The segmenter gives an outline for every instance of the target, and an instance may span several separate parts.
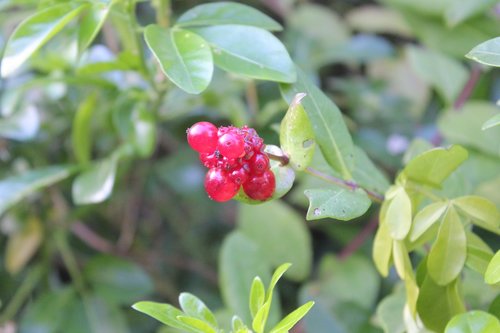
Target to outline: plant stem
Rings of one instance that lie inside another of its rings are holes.
[[[481,73],[481,67],[478,65],[474,65],[470,74],[469,78],[457,99],[454,104],[454,109],[458,110],[459,109],[464,105],[470,96],[480,77]]]
[[[152,4],[155,9],[156,13],[156,20],[159,25],[163,27],[169,27],[170,25],[171,5],[171,1],[169,0],[152,0]]]
[[[22,283],[20,287],[19,287],[0,317],[0,323],[3,323],[11,319],[17,313],[19,309],[23,304],[39,281],[43,274],[43,265],[39,264],[31,269]]]
[[[340,260],[345,260],[359,249],[363,245],[366,240],[376,229],[378,225],[378,214],[375,214],[370,220],[358,234],[343,248],[338,256]]]

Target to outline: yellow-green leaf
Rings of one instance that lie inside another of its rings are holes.
[[[10,236],[7,245],[5,255],[5,266],[7,271],[11,274],[16,274],[23,269],[23,268],[36,252],[40,245],[43,238],[43,229],[40,221],[36,218],[30,218],[19,230]]]
[[[389,202],[385,218],[391,237],[397,240],[402,240],[406,237],[409,232],[411,227],[412,217],[412,204],[410,199],[407,193],[403,187],[399,187],[393,198]]]
[[[413,221],[410,235],[410,239],[413,243],[416,240],[437,221],[439,220],[445,211],[448,206],[448,203],[444,201],[433,203],[425,207],[417,213]]]
[[[385,277],[388,275],[392,251],[392,247],[393,241],[389,233],[389,230],[386,223],[384,223],[381,221],[374,240],[373,246],[373,250],[372,254],[375,265],[380,274]]]
[[[454,205],[471,218],[472,222],[478,226],[500,235],[500,213],[495,204],[488,199],[478,196],[465,196],[453,200]]]
[[[496,252],[496,253],[491,260],[489,264],[485,273],[485,282],[489,284],[495,284],[500,282],[500,250]]]

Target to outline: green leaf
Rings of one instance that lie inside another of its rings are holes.
[[[465,104],[458,113],[453,109],[448,109],[443,113],[438,121],[438,127],[442,135],[447,141],[452,142],[470,147],[475,148],[485,153],[495,156],[500,156],[500,130],[497,129],[485,131],[480,131],[484,123],[492,117],[498,115],[498,108],[492,103],[484,101],[470,101]]]
[[[407,178],[413,181],[437,187],[439,187],[441,183],[467,159],[468,155],[467,151],[459,145],[454,145],[447,149],[443,148],[437,148],[429,150],[419,155],[410,161],[404,169],[402,173],[398,178],[402,176]]]
[[[132,121],[134,130],[133,133],[133,142],[136,150],[139,156],[145,158],[149,157],[155,150],[157,133],[155,114],[150,110],[148,110],[144,105],[140,105],[142,106],[137,107],[132,114]]]
[[[181,307],[185,314],[192,317],[197,318],[208,323],[209,324],[214,327],[218,327],[216,319],[214,315],[208,307],[197,297],[189,293],[184,292],[179,295],[179,303]]]
[[[117,332],[130,333],[128,326],[127,319],[119,306],[106,300],[98,295],[88,294],[83,297],[84,307],[80,309],[83,310],[85,323],[83,327],[78,327],[81,329],[88,325],[91,329],[85,330],[81,333]],[[63,326],[66,332],[74,332],[67,327]]]
[[[358,184],[362,187],[379,193],[383,193],[387,190],[390,185],[387,177],[373,162],[367,155],[365,151],[360,148],[356,146],[354,148],[355,168],[353,172],[353,177]]]
[[[153,291],[153,284],[151,279],[141,267],[134,263],[120,258],[107,255],[101,255],[92,258],[86,265],[82,273],[86,279],[100,296],[113,303],[124,304],[128,304],[148,295]]]
[[[100,161],[96,162],[87,170],[81,173],[74,181],[72,187],[72,195],[74,203],[79,205],[97,203],[104,201],[111,195],[115,180],[115,176],[118,162],[118,158],[117,154],[114,154],[109,157]]]
[[[91,94],[82,102],[78,109],[74,118],[72,130],[72,145],[75,157],[78,162],[84,164],[89,162],[91,154],[92,136],[90,132],[90,127],[93,113],[96,107],[97,98],[97,94]]]
[[[296,73],[294,65],[286,49],[278,38],[269,32],[255,27],[239,25],[222,25],[202,28],[198,28],[190,29],[204,38],[211,46],[214,59],[216,65],[224,70],[251,78],[265,80],[290,83],[296,81]]]
[[[485,273],[485,282],[489,284],[495,284],[500,282],[500,251],[497,251],[496,253],[491,260],[489,264]]]
[[[263,333],[267,320],[270,307],[271,303],[270,301],[266,301],[263,305],[257,312],[252,322],[252,327],[255,331],[257,333]]]
[[[191,332],[202,333],[217,333],[217,331],[210,325],[202,320],[198,319],[198,318],[181,315],[176,318],[183,323],[194,329],[190,329]]]
[[[407,37],[413,37],[413,33],[406,22],[403,16],[397,11],[386,7],[378,6],[365,5],[363,6],[357,6],[350,10],[346,16],[346,20],[350,27],[357,31],[360,31],[372,33],[385,33],[394,34]]]
[[[389,229],[386,223],[380,220],[380,224],[374,239],[372,257],[376,267],[382,276],[387,277],[388,275],[391,257],[392,255],[392,249],[393,241],[389,232]]]
[[[283,333],[287,332],[300,320],[306,315],[309,310],[313,307],[314,303],[313,301],[309,301],[298,308],[289,314],[274,327],[269,333]]]
[[[442,332],[450,319],[454,316],[465,311],[465,307],[459,293],[457,279],[444,286],[437,285],[430,276],[426,276],[419,292],[417,303],[417,308],[419,316],[426,327],[437,332]]]
[[[450,320],[445,329],[443,333],[491,333],[500,332],[500,323],[499,319],[492,315],[486,312],[482,311],[471,311],[466,313],[457,315]]]
[[[468,53],[466,55],[467,58],[471,59],[483,64],[493,66],[500,67],[500,37],[495,37],[497,38],[490,39],[480,44],[475,47]]]
[[[12,34],[5,46],[1,66],[1,76],[5,77],[9,76],[13,73],[33,54],[37,51],[68,24],[73,19],[84,9],[89,6],[85,4],[76,7],[74,3],[66,3],[53,6],[37,12],[23,21]]]
[[[500,114],[498,114],[489,119],[482,125],[481,129],[484,130],[500,125]]]
[[[470,217],[473,223],[480,227],[500,235],[500,212],[494,203],[485,198],[478,196],[465,196],[453,200],[453,204]]]
[[[255,277],[252,283],[251,289],[250,292],[250,297],[249,306],[252,317],[255,317],[257,313],[264,303],[265,299],[265,289],[264,285],[262,281],[259,277]]]
[[[79,25],[78,42],[78,51],[80,55],[87,47],[89,47],[101,29],[111,9],[114,2],[107,0],[104,3],[100,1],[93,3],[83,16],[81,20]]]
[[[466,69],[462,64],[455,60],[437,52],[415,47],[411,47],[407,50],[412,68],[421,79],[433,86],[445,101],[447,105],[452,105],[465,84],[468,76]]]
[[[458,1],[451,1],[450,5],[446,8],[445,13],[444,12],[446,21],[449,26],[455,26],[463,22],[473,16],[486,12],[490,8],[494,6],[497,0],[460,0]]]
[[[360,189],[350,190],[332,184],[328,189],[308,189],[303,192],[309,200],[309,208],[306,216],[307,220],[314,220],[326,218],[332,218],[345,221],[351,220],[363,215],[371,205],[371,201],[364,190]]]
[[[155,302],[145,301],[141,301],[131,306],[138,311],[148,315],[166,325],[182,330],[187,331],[191,331],[190,326],[184,323],[177,318],[183,316],[183,312],[169,304],[164,304]]]
[[[301,104],[301,100],[307,95],[303,93],[300,93],[295,96],[290,105],[286,114],[281,123],[280,132],[280,143],[281,147],[285,153],[290,158],[290,162],[295,169],[301,171],[305,170],[310,164],[312,160],[315,146],[315,142],[313,129],[305,111]]]
[[[169,79],[180,88],[189,93],[198,94],[205,90],[208,86],[212,78],[213,70],[213,63],[212,54],[207,43],[204,39],[193,32],[181,29],[168,29],[154,24],[146,27],[144,33],[144,37],[147,44],[153,54],[158,61],[162,70]]]
[[[351,137],[345,124],[341,113],[337,106],[317,87],[309,81],[304,72],[299,71],[298,79],[296,83],[292,85],[281,85],[281,91],[286,100],[290,102],[295,95],[299,93],[304,93],[308,94],[302,99],[302,104],[306,112],[315,134],[316,142],[319,146],[327,162],[337,171],[346,179],[352,178],[351,172],[354,167],[354,147]]]
[[[397,240],[403,240],[408,234],[411,228],[412,216],[412,203],[406,191],[402,186],[398,186],[393,198],[389,202],[386,213],[384,222],[387,224],[391,237]]]
[[[443,214],[448,206],[448,202],[444,201],[439,201],[426,206],[415,215],[412,226],[410,234],[410,240],[413,242],[417,240],[421,236],[436,222],[440,219]]]
[[[405,325],[403,319],[403,310],[405,306],[406,301],[404,293],[400,291],[397,291],[387,296],[378,304],[376,312],[377,318],[380,322],[381,327],[383,328],[384,332],[391,333],[402,333],[406,332]]]
[[[272,275],[270,283],[266,292],[266,302],[271,302],[274,290],[274,289],[277,283],[285,273],[292,265],[291,263],[285,263],[276,268]]]
[[[20,175],[4,179],[0,181],[0,216],[11,206],[15,204],[27,196],[37,191],[42,188],[56,183],[70,176],[75,171],[74,167],[68,166],[51,166],[49,167],[28,171]]]
[[[279,265],[284,262],[290,262],[294,264],[287,273],[288,278],[298,281],[305,279],[310,273],[312,262],[312,249],[310,233],[304,223],[303,217],[298,214],[290,207],[278,200],[274,200],[257,206],[240,205],[237,221],[240,231],[254,242],[266,254],[260,259],[264,262],[268,262],[271,267]]]
[[[176,22],[176,26],[183,27],[207,26],[233,24],[252,26],[272,31],[278,31],[282,30],[281,25],[271,18],[252,7],[242,4],[230,2],[219,2],[215,3],[203,4],[194,7],[182,14]]]
[[[32,217],[27,221],[17,230],[14,233],[10,234],[5,251],[5,268],[10,274],[14,275],[20,272],[37,251],[43,240],[43,228],[39,219]]]
[[[444,216],[440,226],[436,240],[431,249],[428,257],[427,264],[428,273],[438,285],[447,285],[457,278],[461,271],[465,263],[466,257],[466,236],[465,231],[459,216],[454,208],[450,207]]]
[[[466,265],[474,270],[478,272],[482,275],[484,275],[487,269],[489,263],[494,255],[491,249],[481,238],[471,231],[466,232],[467,242],[467,252]]]

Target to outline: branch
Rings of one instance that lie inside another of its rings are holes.
[[[464,105],[469,98],[480,77],[481,73],[481,67],[477,65],[474,65],[471,72],[468,80],[465,85],[460,94],[457,98],[454,104],[454,109],[458,110],[459,109]]]
[[[376,229],[378,225],[378,214],[371,218],[371,219],[357,235],[344,247],[338,256],[340,260],[345,260],[359,249],[364,243],[367,239]]]

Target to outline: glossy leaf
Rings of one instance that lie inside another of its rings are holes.
[[[486,130],[500,125],[500,114],[498,114],[489,119],[483,124],[481,128],[482,130]]]
[[[76,6],[72,3],[65,3],[59,5],[53,6],[37,12],[22,22],[11,35],[5,47],[1,65],[1,76],[5,77],[9,76],[17,70],[30,56],[38,50],[60,31],[83,10],[89,5],[85,5]]]
[[[457,279],[444,286],[441,286],[435,283],[431,277],[427,275],[420,289],[417,302],[417,308],[420,318],[427,328],[437,332],[442,332],[450,319],[454,316],[465,311],[465,307],[459,293]]]
[[[180,88],[189,93],[198,94],[205,90],[208,86],[212,78],[213,70],[213,61],[209,46],[205,40],[193,32],[181,29],[167,29],[154,24],[146,27],[144,33],[144,37],[148,46],[159,63],[162,70],[169,79]]]
[[[312,160],[315,147],[315,142],[313,129],[306,113],[300,101],[307,95],[299,93],[293,99],[281,123],[280,132],[280,145],[284,152],[289,157],[291,165],[297,170],[302,171],[308,167]]]
[[[76,160],[80,163],[88,163],[90,159],[91,155],[92,136],[90,132],[90,127],[93,113],[96,107],[97,97],[95,94],[91,94],[82,102],[78,109],[74,118],[72,130],[72,146]]]
[[[0,181],[0,216],[11,206],[15,204],[27,196],[37,191],[42,188],[56,183],[70,176],[74,172],[74,168],[70,166],[53,166],[29,171],[17,176],[6,178]]]
[[[177,317],[178,320],[183,323],[194,329],[190,329],[189,331],[199,333],[217,333],[217,331],[210,325],[204,321],[194,317],[184,316],[185,315],[181,315]]]
[[[354,147],[351,137],[345,124],[341,113],[337,106],[317,87],[306,77],[305,73],[299,71],[298,81],[292,85],[282,85],[281,88],[284,98],[290,102],[295,95],[299,93],[304,93],[308,94],[302,99],[302,104],[306,112],[315,134],[316,141],[329,165],[346,179],[352,178],[351,172],[354,167]]]
[[[261,260],[268,263],[271,267],[276,266],[284,262],[290,262],[294,264],[287,273],[288,278],[299,281],[305,279],[310,273],[312,262],[312,252],[311,237],[304,223],[304,219],[291,208],[278,200],[274,200],[258,206],[254,206],[242,205],[239,210],[237,222],[241,232],[259,246],[265,255]],[[273,220],[273,224],[268,222]],[[287,237],[283,237],[286,233]]]
[[[493,66],[500,67],[500,37],[497,37],[486,41],[480,44],[473,48],[470,52],[466,54],[466,57],[476,61],[483,64]]]
[[[471,311],[466,313],[457,315],[451,319],[449,323],[446,326],[444,333],[491,333],[500,332],[500,323],[499,319],[492,315],[486,312],[482,311]]]
[[[414,47],[408,48],[409,57],[412,67],[419,76],[425,81],[434,87],[449,106],[453,104],[464,85],[467,80],[467,72],[464,66],[457,61],[442,54],[429,50]]]
[[[104,201],[111,195],[115,180],[115,176],[118,162],[118,156],[114,153],[113,155],[103,160],[96,162],[87,170],[81,173],[74,181],[72,187],[72,195],[74,203],[80,205],[98,203]]]
[[[97,1],[93,3],[89,9],[85,12],[81,20],[79,25],[78,42],[78,51],[80,55],[85,49],[89,47],[101,29],[105,22],[111,9],[112,2],[108,0],[104,2]]]
[[[43,239],[43,226],[37,218],[32,217],[21,226],[21,228],[11,235],[9,237],[5,251],[5,268],[10,274],[14,275],[20,272],[37,251]]]
[[[133,112],[132,116],[133,128],[134,128],[133,135],[133,139],[135,148],[139,156],[145,158],[149,157],[154,151],[156,146],[156,140],[157,134],[156,121],[155,116],[151,110],[147,110],[145,106],[140,106]]]
[[[493,156],[500,156],[500,130],[496,129],[482,131],[480,130],[485,122],[498,114],[498,108],[492,103],[484,101],[472,101],[466,103],[458,113],[452,109],[446,110],[442,115],[438,121],[438,127],[441,133],[446,140],[473,148],[477,149]]]
[[[251,289],[250,292],[250,297],[249,306],[252,317],[256,317],[255,316],[264,303],[265,299],[265,289],[264,285],[262,281],[259,277],[255,277],[252,283]]]
[[[437,237],[430,251],[427,262],[428,273],[438,285],[447,285],[457,278],[461,271],[465,263],[466,257],[466,236],[465,231],[459,216],[454,208],[449,208],[444,216],[439,229]]]
[[[177,318],[183,315],[183,312],[176,308],[168,304],[164,304],[155,302],[146,301],[142,301],[135,304],[131,307],[138,311],[148,315],[166,325],[182,330],[186,331],[190,331],[190,326],[184,323]]]
[[[488,265],[492,258],[494,254],[490,247],[481,238],[471,231],[466,233],[467,241],[467,252],[466,265],[474,270],[478,272],[482,275],[484,275],[487,269]]]
[[[430,228],[433,224],[439,220],[445,211],[449,204],[445,201],[439,201],[431,204],[425,207],[416,214],[411,228],[410,239],[411,241],[415,241]]]
[[[179,303],[182,309],[186,315],[202,320],[214,327],[218,326],[216,319],[214,315],[208,307],[197,297],[189,293],[184,292],[179,295]]]
[[[500,250],[499,252],[498,250],[489,263],[489,264],[485,273],[485,282],[489,284],[495,284],[500,282]]]
[[[100,296],[111,302],[119,304],[128,304],[146,296],[153,291],[153,286],[152,281],[145,271],[141,267],[134,263],[120,258],[106,255],[101,255],[95,257],[88,262],[83,271],[85,277]]]
[[[252,322],[252,327],[256,333],[263,333],[265,328],[271,303],[270,301],[266,301],[263,305],[257,312]]]
[[[407,193],[403,187],[398,187],[395,193],[393,198],[389,202],[385,218],[385,223],[387,224],[389,232],[392,238],[397,240],[401,240],[405,238],[408,234],[410,230],[411,226],[412,218],[412,204],[410,199]]]
[[[447,149],[443,148],[437,148],[429,150],[419,155],[410,161],[404,169],[402,175],[411,180],[437,187],[454,171],[467,159],[468,155],[467,151],[459,145],[454,145]]]
[[[332,218],[347,221],[362,216],[368,209],[371,205],[371,201],[365,191],[361,189],[351,190],[340,187],[338,186],[332,185],[327,189],[308,189],[303,192],[309,200],[309,208],[306,216],[307,220],[314,220],[326,218]]]
[[[289,314],[284,318],[272,329],[271,329],[270,333],[283,333],[287,332],[300,320],[301,320],[314,305],[313,300],[304,304]]]
[[[500,212],[497,208],[494,203],[485,198],[478,196],[465,196],[453,200],[454,205],[471,218],[472,222],[478,226],[500,235]]]
[[[294,65],[286,49],[278,38],[269,32],[255,27],[239,25],[222,25],[202,28],[195,28],[191,30],[203,37],[211,46],[215,64],[224,70],[251,78],[273,81],[290,83],[296,81],[296,73]]]
[[[202,4],[190,9],[180,16],[176,23],[176,26],[183,27],[207,26],[233,24],[252,26],[272,31],[277,31],[282,30],[281,25],[271,18],[252,7],[243,4],[231,2],[218,2],[214,3]]]
[[[373,260],[377,269],[382,276],[387,277],[389,270],[390,262],[392,255],[392,249],[393,241],[391,237],[387,223],[381,222],[374,239],[373,248],[373,253],[372,251]]]
[[[403,241],[394,240],[393,249],[393,258],[395,267],[397,272],[399,276],[402,280],[406,280],[407,278],[411,278],[413,271],[408,252],[405,246]]]

